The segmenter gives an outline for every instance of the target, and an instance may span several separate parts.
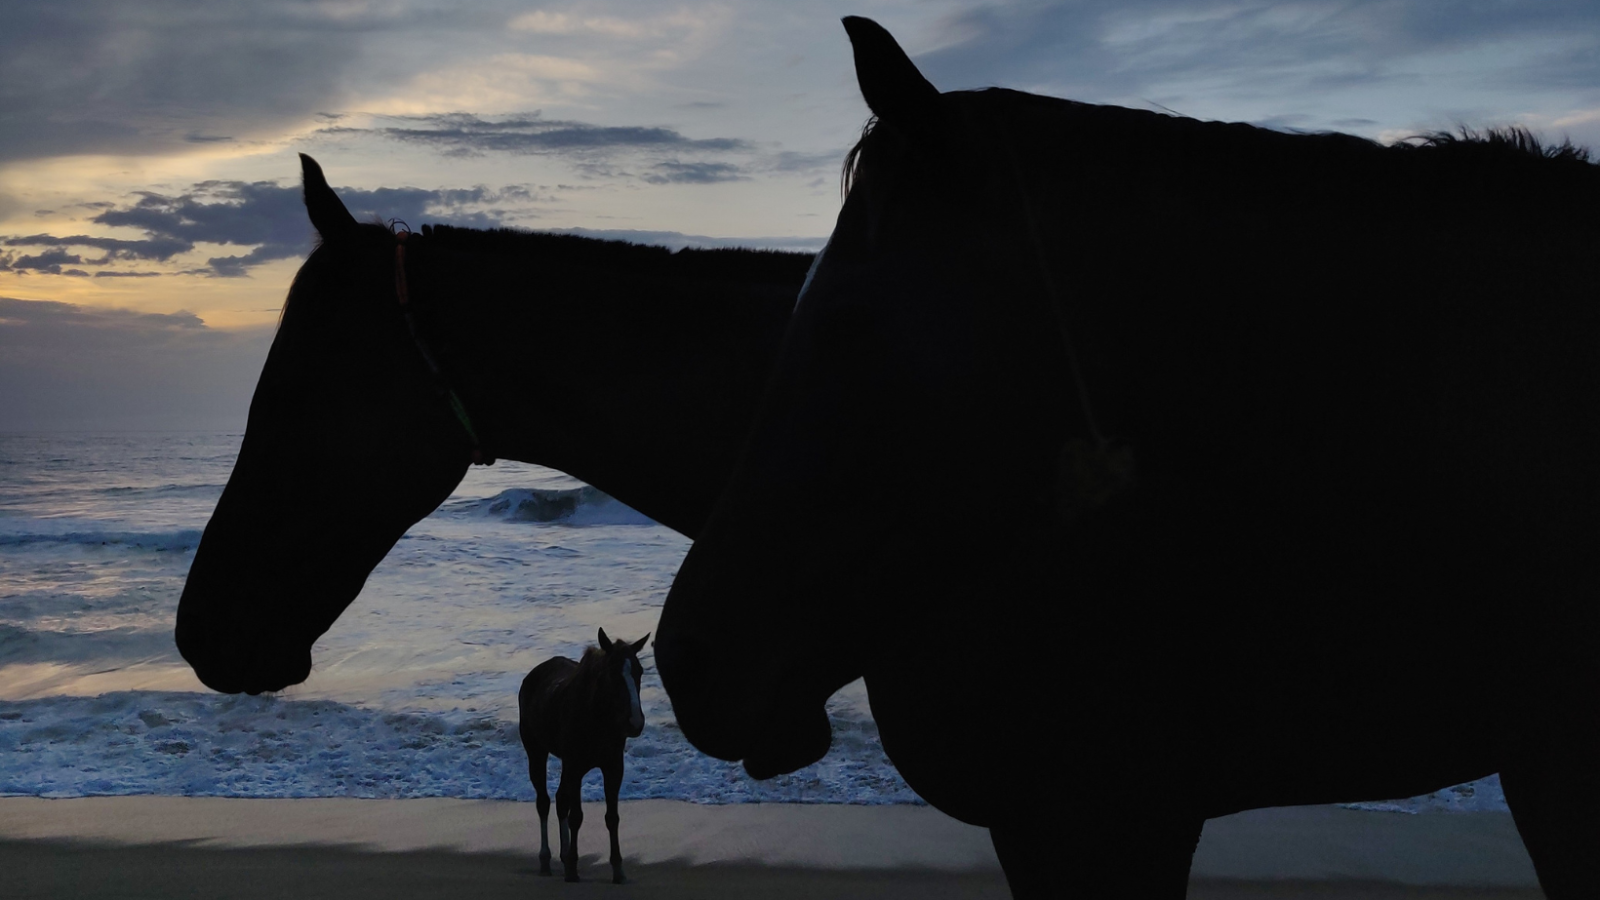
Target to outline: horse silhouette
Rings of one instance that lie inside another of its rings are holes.
[[[824,700],[863,675],[886,753],[920,796],[961,820],[988,827],[1014,895],[1181,897],[1204,820],[1257,807],[1413,797],[1497,772],[1545,892],[1554,899],[1600,896],[1600,277],[1600,169],[1570,145],[1546,148],[1521,131],[1443,136],[1388,146],[1341,134],[1291,134],[993,89],[939,93],[876,23],[846,18],[861,90],[875,117],[847,163],[848,198],[798,305],[744,455],[679,572],[657,627],[655,662],[687,739],[763,778],[819,759],[831,742]]]
[[[436,227],[400,239],[382,226],[356,223],[312,160],[302,155],[306,205],[321,241],[296,276],[254,396],[240,454],[195,556],[178,608],[176,643],[203,683],[224,693],[274,691],[306,679],[312,645],[358,594],[367,576],[407,528],[434,510],[458,484],[475,454],[536,462],[578,476],[661,523],[692,537],[706,520],[748,426],[811,256],[742,250],[669,250],[578,237]]]
[[[610,640],[602,627],[598,633],[598,647],[588,647],[579,661],[557,656],[536,666],[525,678],[518,693],[519,731],[529,762],[529,776],[536,790],[540,829],[540,874],[551,874],[548,828],[549,800],[546,763],[551,753],[563,761],[556,799],[561,858],[567,882],[579,882],[577,840],[582,821],[581,786],[584,775],[596,768],[601,768],[607,810],[604,818],[610,835],[610,861],[614,883],[625,883],[618,837],[618,802],[626,739],[641,735],[644,723],[639,691],[643,672],[638,656],[650,635],[631,643]]]

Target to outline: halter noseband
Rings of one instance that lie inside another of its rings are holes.
[[[395,259],[395,290],[399,306],[413,342],[433,376],[437,390],[444,396],[456,418],[463,428],[472,445],[471,462],[475,465],[492,465],[496,459],[484,451],[481,440],[464,405],[449,383],[418,329],[410,301],[405,264],[406,239],[412,235],[407,228],[401,227],[394,232],[397,239]]]

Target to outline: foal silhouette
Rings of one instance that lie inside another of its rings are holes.
[[[644,723],[639,691],[643,668],[637,656],[650,634],[632,643],[610,640],[602,627],[598,632],[598,647],[588,647],[579,661],[557,656],[536,666],[524,680],[518,695],[521,739],[529,759],[529,776],[537,792],[537,808],[540,820],[540,874],[551,874],[548,826],[547,756],[553,754],[563,761],[556,799],[561,858],[566,882],[579,882],[577,840],[583,818],[580,793],[583,776],[598,766],[602,771],[607,810],[605,818],[610,837],[610,859],[614,884],[625,882],[618,839],[618,799],[626,739],[641,734]]]

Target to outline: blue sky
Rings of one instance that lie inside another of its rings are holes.
[[[815,248],[828,233],[839,205],[838,164],[865,119],[839,17],[867,14],[888,27],[940,89],[1004,86],[1081,99],[1305,130],[1341,130],[1384,140],[1459,126],[1525,125],[1548,137],[1600,147],[1600,4],[1585,2],[1251,2],[1247,0],[977,3],[936,0],[661,2],[444,2],[437,0],[253,0],[246,2],[12,0],[0,7],[0,298],[0,430],[58,427],[211,427],[239,421],[277,309],[312,236],[298,203],[296,151],[314,154],[357,215],[645,235],[652,240]],[[120,347],[116,369],[107,365],[107,346]]]

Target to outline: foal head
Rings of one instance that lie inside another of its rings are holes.
[[[644,724],[640,693],[643,668],[638,656],[648,640],[649,634],[632,643],[610,640],[602,627],[598,633],[598,649],[590,648],[584,655],[582,666],[590,671],[590,711],[601,715],[604,724],[631,738],[641,735]]]

